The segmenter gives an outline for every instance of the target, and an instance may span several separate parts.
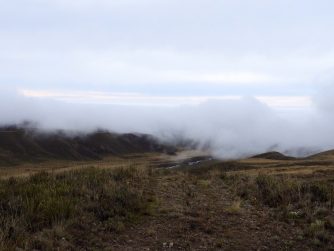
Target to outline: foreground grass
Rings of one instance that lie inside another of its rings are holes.
[[[227,187],[232,195],[234,194],[234,199],[229,207],[225,209],[228,213],[239,214],[243,214],[242,205],[244,201],[257,208],[257,212],[264,212],[269,211],[272,218],[272,222],[277,221],[286,223],[297,231],[302,230],[298,238],[303,242],[308,243],[309,247],[313,249],[321,248],[328,249],[333,248],[334,244],[334,185],[328,177],[323,180],[316,180],[308,179],[302,176],[276,175],[261,173],[257,175],[248,174],[246,171],[242,173],[234,172],[232,170],[242,170],[243,166],[238,166],[238,162],[232,164],[227,162],[227,163],[209,166],[199,167],[195,169],[186,170],[185,172],[200,179],[200,184],[208,184],[214,180],[218,180]],[[248,170],[246,166],[244,170]]]
[[[294,179],[287,176],[275,176],[260,174],[256,177],[242,176],[236,176],[224,177],[224,179],[230,183],[236,195],[245,200],[251,201],[260,208],[267,207],[272,209],[272,215],[276,218],[294,225],[299,226],[303,229],[303,235],[299,238],[312,241],[315,246],[320,246],[324,247],[334,245],[334,240],[333,236],[334,228],[334,185],[326,181],[309,181]]]
[[[142,215],[149,213],[151,198],[147,189],[151,180],[149,171],[136,168],[128,167],[111,170],[101,170],[93,168],[89,168],[79,171],[74,171],[56,175],[41,173],[26,179],[11,179],[0,182],[0,250],[16,250],[20,248],[24,250],[36,249],[41,250],[49,250],[57,248],[57,239],[66,241],[65,246],[59,248],[69,249],[75,246],[75,239],[71,238],[70,231],[89,225],[98,225],[106,231],[114,232],[121,231],[127,224],[131,224],[139,220]],[[61,232],[52,237],[43,238],[43,232],[61,228]]]
[[[178,169],[152,169],[129,167],[109,169],[86,168],[54,175],[46,173],[40,173],[29,178],[19,178],[0,181],[0,250],[163,250],[167,249],[192,250],[255,250],[271,248],[273,250],[304,250],[329,249],[334,246],[334,237],[333,185],[329,180],[319,181],[280,175],[247,175],[248,166],[240,165],[236,161],[222,164],[207,165]],[[245,170],[244,175],[232,170]]]

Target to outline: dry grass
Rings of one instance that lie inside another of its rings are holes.
[[[182,250],[219,249],[233,250],[269,248],[276,250],[301,249],[307,247],[312,250],[319,248],[325,249],[334,246],[334,232],[333,195],[334,167],[319,160],[303,160],[283,161],[254,159],[241,161],[208,161],[195,166],[179,169],[153,169],[147,168],[168,160],[169,156],[153,155],[145,155],[108,159],[74,164],[69,162],[52,166],[51,162],[42,164],[36,170],[31,167],[23,173],[27,175],[42,170],[47,171],[24,178],[13,178],[0,181],[0,250],[13,250],[17,247],[27,250],[76,250],[80,249],[105,250],[111,246],[117,250],[132,249],[143,250],[148,247],[152,250],[164,249],[163,243],[173,243],[173,248]],[[23,168],[17,170],[15,176],[20,174]]]
[[[47,172],[53,174],[57,174],[70,171],[79,170],[86,168],[93,167],[101,169],[111,169],[121,167],[125,167],[133,165],[140,166],[140,167],[147,166],[154,161],[162,159],[167,158],[166,156],[160,154],[154,153],[149,153],[145,154],[141,154],[140,156],[134,154],[130,154],[117,157],[118,156],[108,156],[100,160],[81,161],[59,160],[46,160],[42,162],[36,163],[22,163],[15,166],[2,166],[0,169],[0,179],[7,179],[11,177],[28,177],[31,175],[37,174],[41,172]]]
[[[71,222],[83,219],[92,219],[90,223],[83,221],[82,224],[103,224],[105,231],[122,231],[126,224],[137,221],[140,216],[149,212],[150,196],[144,191],[150,179],[150,173],[146,170],[129,167],[127,168],[117,168],[113,170],[104,170],[93,168],[88,168],[78,171],[72,171],[56,175],[52,175],[45,172],[34,175],[27,179],[13,178],[0,182],[0,250],[15,250],[15,248],[45,250],[49,249],[49,238],[44,242],[32,237],[39,233],[63,224],[67,226]]]
[[[231,214],[240,214],[241,212],[241,205],[242,201],[240,199],[236,199],[238,200],[233,201],[231,205],[226,209],[227,212]]]
[[[334,195],[334,186],[326,181],[305,181],[287,176],[277,176],[262,174],[255,177],[251,176],[229,176],[232,185],[231,190],[238,195],[254,203],[260,207],[266,206],[272,208],[274,216],[283,221],[295,224],[300,224],[304,229],[304,234],[306,238],[313,238],[313,241],[316,246],[321,246],[334,241],[332,237],[333,231],[332,225],[333,221]]]

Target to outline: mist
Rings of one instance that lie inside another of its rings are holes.
[[[272,108],[253,97],[243,97],[239,99],[225,100],[211,99],[196,105],[177,105],[173,106],[145,105],[126,105],[77,103],[61,101],[48,98],[38,98],[26,97],[15,91],[1,91],[0,111],[1,125],[18,124],[24,121],[33,121],[39,129],[48,131],[63,130],[70,132],[90,132],[100,128],[120,133],[134,132],[151,134],[166,142],[174,143],[181,140],[193,140],[198,148],[210,150],[214,156],[225,159],[239,158],[269,151],[278,151],[295,156],[301,156],[334,148],[334,130],[333,126],[334,118],[333,110],[334,106],[332,99],[334,92],[334,88],[327,87],[320,90],[314,95],[312,108],[305,111],[292,109],[284,112]]]
[[[3,1],[0,18],[2,25],[0,29],[0,125],[17,124],[27,121],[35,123],[40,130],[52,131],[61,129],[70,132],[89,132],[100,128],[122,133],[133,132],[152,134],[167,142],[191,140],[200,148],[209,149],[213,155],[223,158],[238,158],[268,151],[277,151],[296,156],[303,156],[311,153],[334,148],[333,123],[334,94],[333,81],[334,53],[332,28],[334,24],[332,12],[334,1],[261,1],[203,1],[101,0],[67,1],[61,0],[39,1]],[[283,104],[285,96],[298,105],[271,105],[260,97],[270,97]],[[119,93],[118,97],[107,97],[103,93]],[[36,90],[42,91],[41,95],[34,95]],[[80,95],[89,91],[92,95]],[[96,92],[102,93],[96,100]],[[31,91],[30,96],[23,91]]]

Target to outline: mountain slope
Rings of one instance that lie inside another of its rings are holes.
[[[119,155],[135,153],[152,152],[174,152],[173,147],[167,146],[160,143],[153,136],[142,134],[118,134],[105,131],[98,131],[87,134],[82,134],[70,135],[60,131],[51,133],[40,132],[36,130],[14,126],[9,126],[0,128],[0,164],[13,164],[20,161],[31,161],[50,158],[55,159],[85,160],[94,159],[98,159],[106,155]]]
[[[288,156],[287,156],[281,153],[277,152],[268,152],[266,153],[265,153],[253,156],[252,158],[271,159],[269,160],[291,160],[296,158]]]

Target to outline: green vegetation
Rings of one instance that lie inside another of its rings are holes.
[[[92,168],[55,175],[41,173],[26,179],[11,179],[0,182],[0,250],[14,250],[18,247],[25,250],[36,249],[52,249],[47,244],[40,240],[37,246],[35,239],[30,237],[37,235],[37,233],[61,225],[70,232],[71,226],[81,224],[90,224],[101,225],[106,231],[122,231],[127,224],[137,222],[143,214],[149,213],[151,197],[147,192],[147,188],[150,181],[150,172],[130,167],[111,170],[101,170]],[[67,237],[66,232],[63,238]]]

